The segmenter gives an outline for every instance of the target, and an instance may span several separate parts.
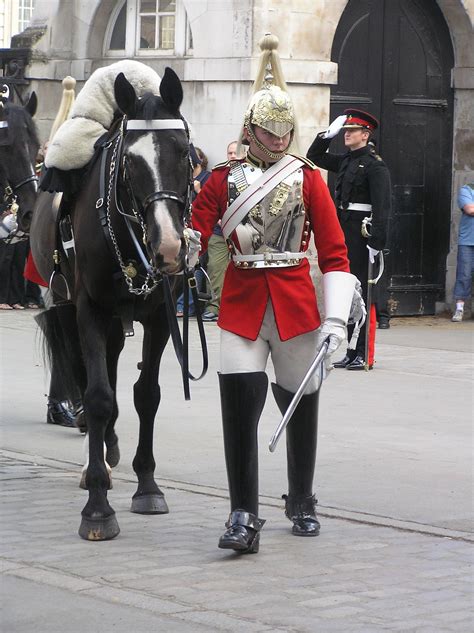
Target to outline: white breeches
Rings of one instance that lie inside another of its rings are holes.
[[[278,332],[271,303],[269,300],[260,331],[256,340],[252,341],[225,330],[221,330],[220,341],[220,370],[222,374],[259,372],[265,370],[270,353],[271,355],[277,384],[292,393],[296,392],[317,353],[318,329],[285,341],[281,341]],[[306,387],[305,394],[313,393],[319,388],[321,381],[321,368],[311,379]]]

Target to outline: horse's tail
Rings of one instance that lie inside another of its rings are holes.
[[[51,383],[49,396],[59,401],[68,400],[74,403],[81,400],[85,387],[85,371],[79,341],[79,337],[76,319],[76,307],[72,304],[50,308],[38,314],[35,318],[42,332],[43,354],[45,361],[49,366],[51,373]]]

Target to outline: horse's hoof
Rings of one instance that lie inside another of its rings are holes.
[[[111,468],[113,468],[117,466],[120,460],[120,452],[118,443],[118,439],[113,445],[107,446],[106,451],[106,457],[105,459]]]
[[[143,495],[137,496],[132,499],[131,512],[142,514],[164,514],[169,513],[169,508],[163,495],[153,494],[147,494]]]
[[[114,513],[110,516],[98,519],[83,516],[81,522],[78,533],[81,538],[91,541],[99,541],[110,540],[116,537],[120,533],[120,529]]]

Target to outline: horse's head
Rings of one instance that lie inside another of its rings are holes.
[[[115,96],[118,106],[127,118],[122,150],[122,177],[146,225],[146,247],[156,267],[164,273],[173,274],[183,269],[186,252],[186,244],[183,234],[189,210],[190,173],[188,129],[179,111],[183,96],[181,82],[175,73],[167,67],[160,85],[161,97],[148,93],[138,100],[134,89],[121,72],[115,80]]]
[[[17,219],[19,228],[23,231],[28,232],[30,226],[32,214],[37,192],[37,178],[35,172],[35,163],[39,147],[39,143],[35,124],[32,118],[36,112],[37,102],[36,94],[33,92],[26,106],[18,106],[8,102],[0,108],[0,201],[4,199],[7,205],[18,204]]]

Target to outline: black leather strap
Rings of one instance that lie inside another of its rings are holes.
[[[182,375],[184,395],[186,400],[190,400],[190,395],[189,380],[198,381],[207,373],[208,365],[208,354],[203,322],[200,311],[198,294],[195,284],[195,279],[193,273],[183,273],[183,334],[182,338],[179,328],[171,288],[170,281],[168,276],[163,276],[163,287],[168,320],[170,330],[170,334],[177,358],[182,370]],[[195,307],[202,351],[202,369],[200,375],[196,377],[189,372],[189,301],[188,288],[192,289],[191,290]],[[189,284],[190,279],[194,279],[194,283]]]

